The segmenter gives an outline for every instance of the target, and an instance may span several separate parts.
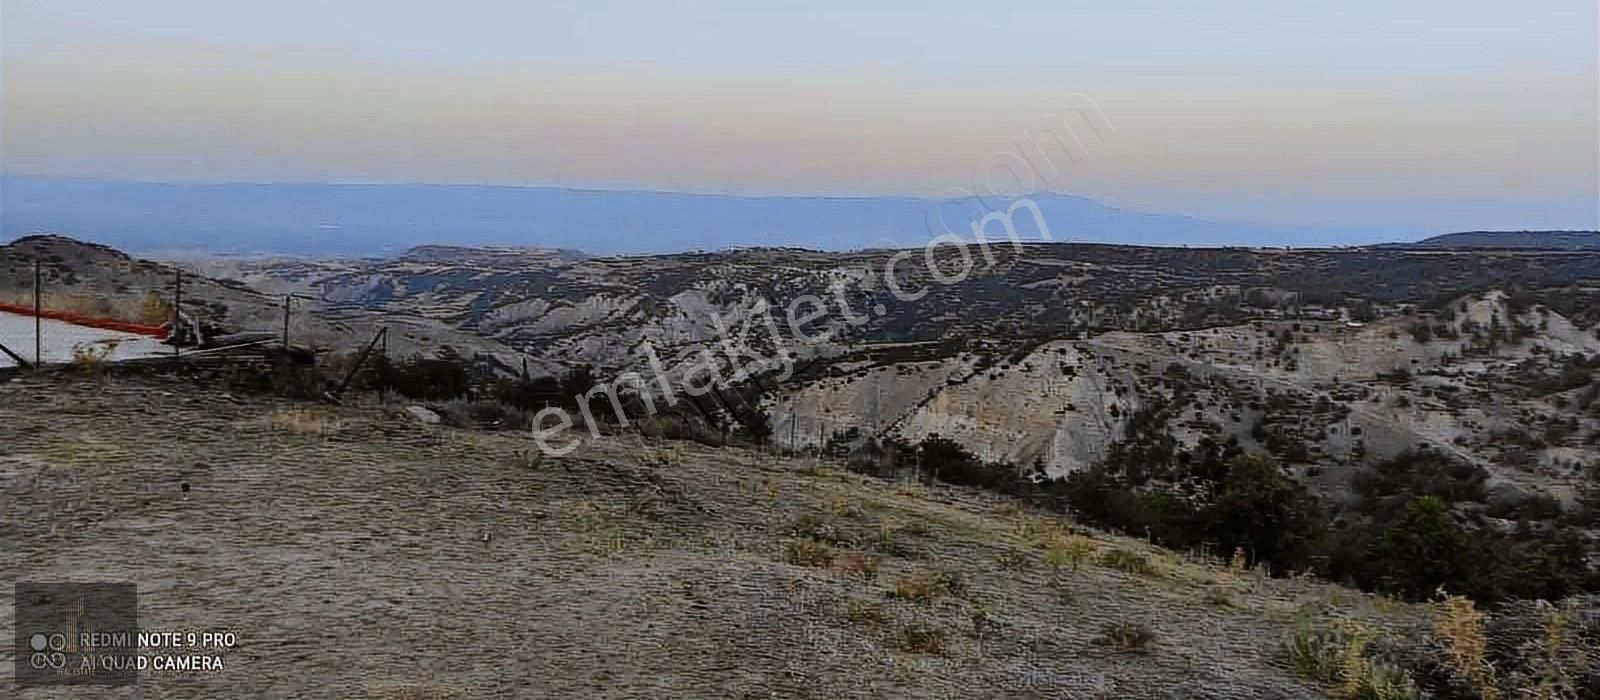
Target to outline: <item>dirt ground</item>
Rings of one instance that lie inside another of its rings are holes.
[[[221,672],[141,675],[143,697],[685,697],[1304,698],[1324,693],[1292,675],[1282,657],[1283,640],[1301,610],[1335,611],[1379,626],[1411,617],[1410,609],[1306,579],[1275,580],[1177,557],[1128,539],[1087,532],[1077,542],[1089,549],[1070,566],[1046,561],[1041,534],[1074,532],[1072,524],[987,494],[875,480],[807,459],[608,436],[562,459],[540,459],[529,436],[421,425],[391,406],[335,407],[234,394],[159,378],[88,378],[67,376],[0,381],[0,570],[19,581],[129,581],[139,584],[141,627],[229,629],[240,635]],[[133,690],[18,689],[17,697],[134,697]],[[1139,649],[1119,649],[1106,638],[1118,624],[1149,630]],[[1104,564],[1115,549],[1145,558],[1151,569],[1142,575]],[[11,581],[0,582],[0,627],[15,635]]]

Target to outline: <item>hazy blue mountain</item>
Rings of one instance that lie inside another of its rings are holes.
[[[183,248],[223,252],[268,252],[292,254],[367,254],[398,251],[418,244],[513,245],[576,249],[599,254],[665,252],[738,246],[792,246],[829,250],[918,245],[943,232],[930,212],[940,210],[949,228],[966,235],[968,218],[982,210],[977,199],[947,200],[936,208],[930,200],[911,198],[756,197],[702,194],[468,185],[173,184],[4,175],[0,180],[0,240],[41,232],[60,232],[131,250]],[[1072,195],[1038,194],[1032,197],[1042,210],[1053,239],[1152,245],[1323,245],[1356,242],[1347,231],[1212,222],[1189,217],[1122,210]],[[1031,223],[1021,227],[1026,238],[1038,235]]]

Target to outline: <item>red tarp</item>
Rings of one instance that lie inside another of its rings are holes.
[[[38,314],[41,318],[57,320],[86,327],[117,331],[165,339],[169,336],[168,325],[151,326],[109,319],[97,318],[74,313],[44,309]],[[33,307],[0,302],[0,311],[31,317],[35,315]]]

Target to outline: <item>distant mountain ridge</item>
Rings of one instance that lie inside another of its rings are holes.
[[[988,210],[976,198],[933,200],[908,197],[773,197],[474,185],[210,184],[177,184],[0,175],[0,239],[45,232],[63,232],[135,251],[190,248],[220,253],[272,253],[296,255],[392,255],[418,245],[503,246],[576,249],[593,254],[646,254],[747,246],[794,247],[832,251],[921,245],[946,230],[969,236],[968,221]],[[1331,229],[1214,222],[1185,216],[1121,210],[1078,196],[1034,193],[1052,240],[1164,246],[1278,245],[1313,246],[1351,243],[1351,232]],[[1037,240],[1040,232],[1026,212],[1018,212],[1019,236]],[[993,224],[991,236],[1005,235]]]
[[[1477,231],[1443,234],[1412,243],[1388,244],[1397,247],[1445,249],[1523,249],[1600,251],[1600,231],[1583,231],[1559,230],[1555,231]]]

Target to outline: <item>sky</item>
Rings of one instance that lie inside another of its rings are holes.
[[[511,0],[279,2],[0,0],[0,169],[7,173],[189,182],[489,183],[759,194],[938,196],[968,191],[1041,189],[1087,196],[1118,207],[1248,222],[1430,230],[1600,228],[1600,88],[1596,0],[1362,0],[1303,2],[1284,0],[771,1],[725,0],[528,2]],[[1079,139],[1047,158],[1041,132]]]

